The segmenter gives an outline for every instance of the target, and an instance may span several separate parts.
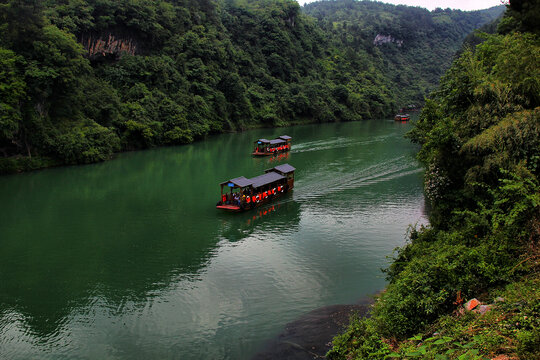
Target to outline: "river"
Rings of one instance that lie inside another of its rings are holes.
[[[390,120],[372,120],[361,122],[297,126],[289,128],[252,130],[242,133],[213,136],[196,144],[120,154],[112,161],[92,165],[57,168],[0,178],[0,199],[3,211],[0,217],[0,359],[249,359],[282,331],[285,325],[319,307],[352,303],[385,287],[383,268],[395,247],[405,244],[408,224],[426,223],[421,182],[421,168],[414,156],[418,148],[402,137],[411,125]],[[297,168],[294,190],[274,203],[242,214],[221,213],[214,208],[220,194],[219,183],[238,176],[254,177],[269,168],[286,162]],[[286,134],[292,136],[292,152],[278,158],[251,158],[254,139],[261,137],[270,139]]]

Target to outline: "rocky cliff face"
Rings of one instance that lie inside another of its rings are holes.
[[[373,45],[379,46],[386,43],[396,43],[399,48],[403,45],[403,40],[396,39],[390,35],[377,34],[373,41]]]
[[[97,60],[107,58],[117,60],[124,54],[137,55],[142,53],[141,42],[128,34],[118,33],[111,31],[98,34],[89,33],[80,35],[79,40],[87,52],[87,56],[92,60]]]

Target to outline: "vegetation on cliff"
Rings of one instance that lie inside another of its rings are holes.
[[[433,11],[418,7],[398,6],[372,1],[338,0],[315,2],[305,5],[305,12],[317,19],[321,27],[331,39],[332,47],[345,59],[350,59],[351,65],[358,66],[366,59],[374,57],[380,59],[384,75],[393,86],[395,102],[401,106],[414,105],[418,106],[423,104],[424,98],[435,89],[440,78],[449,67],[465,36],[481,26],[498,18],[504,11],[504,5],[481,11],[464,11],[438,8]]]
[[[405,20],[383,21],[386,17],[414,19],[419,10],[368,2],[369,15],[362,23],[374,31],[363,32],[342,20],[322,19],[320,13],[328,4],[321,2],[317,20],[303,13],[294,0],[183,0],[177,1],[113,0],[2,0],[0,7],[0,174],[59,164],[77,164],[104,160],[119,151],[188,143],[209,134],[262,126],[281,126],[294,123],[345,121],[386,116],[394,112],[409,90],[419,99],[428,86],[422,79],[421,91],[403,89],[417,80],[397,81],[397,77],[418,72],[409,67],[419,63],[418,58],[395,65],[400,49],[390,46],[382,50],[373,43],[376,29],[400,38],[405,38],[411,26],[421,26],[417,21],[401,28]],[[420,32],[440,32],[439,37],[450,31],[455,39],[460,39],[473,28],[495,17],[497,12],[479,12],[469,13],[445,11],[433,15],[441,25],[435,28],[421,28]],[[425,54],[425,61],[432,62],[428,43],[417,54]],[[403,50],[420,46],[421,41],[403,42]],[[334,6],[348,6],[348,1],[336,1]],[[440,68],[445,63],[432,63],[431,68]],[[430,75],[428,82],[437,82],[436,76]],[[430,18],[429,12],[421,10],[422,15]],[[340,32],[351,35],[340,38]],[[387,66],[393,69],[388,76]]]
[[[459,309],[463,300],[496,294],[506,285],[523,282],[538,287],[540,224],[540,68],[538,62],[540,55],[540,40],[536,34],[538,25],[529,22],[531,10],[537,15],[540,9],[537,1],[510,3],[508,12],[499,27],[500,34],[486,36],[486,41],[475,48],[464,51],[442,79],[439,89],[431,95],[409,137],[422,146],[418,157],[426,165],[425,192],[432,206],[429,228],[411,229],[409,243],[397,250],[392,263],[387,270],[388,288],[378,299],[371,318],[353,322],[345,334],[335,339],[329,358],[362,359],[423,357],[437,359],[479,359],[500,354],[516,355],[524,359],[539,358],[540,335],[537,321],[519,322],[527,326],[514,326],[510,332],[502,332],[497,328],[491,338],[472,331],[465,332],[466,325],[482,323],[475,314],[463,319],[457,315],[447,315]],[[535,297],[525,300],[528,310],[523,314],[526,318],[538,316],[538,289],[534,287],[529,290]],[[456,326],[447,326],[453,320],[459,321]],[[496,311],[505,311],[503,306]]]

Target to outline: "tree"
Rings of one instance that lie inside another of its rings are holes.
[[[23,61],[20,57],[16,56],[14,52],[6,49],[0,48],[0,151],[2,151],[4,156],[16,153],[16,149],[9,150],[17,140],[17,134],[19,131],[22,119],[21,106],[24,100],[26,85],[22,76],[17,67],[17,62]]]

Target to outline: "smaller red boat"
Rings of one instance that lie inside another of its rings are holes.
[[[409,114],[397,114],[394,119],[396,121],[409,121],[410,119],[410,118]]]
[[[288,164],[282,164],[271,169],[265,170],[265,173],[254,178],[248,179],[243,176],[226,181],[220,184],[221,188],[221,199],[217,204],[215,208],[232,212],[239,212],[249,210],[271,201],[293,189],[294,185],[294,174],[295,168]]]
[[[284,135],[272,140],[262,139],[258,139],[255,143],[255,148],[252,154],[254,156],[267,156],[289,151],[291,147],[291,136]]]

